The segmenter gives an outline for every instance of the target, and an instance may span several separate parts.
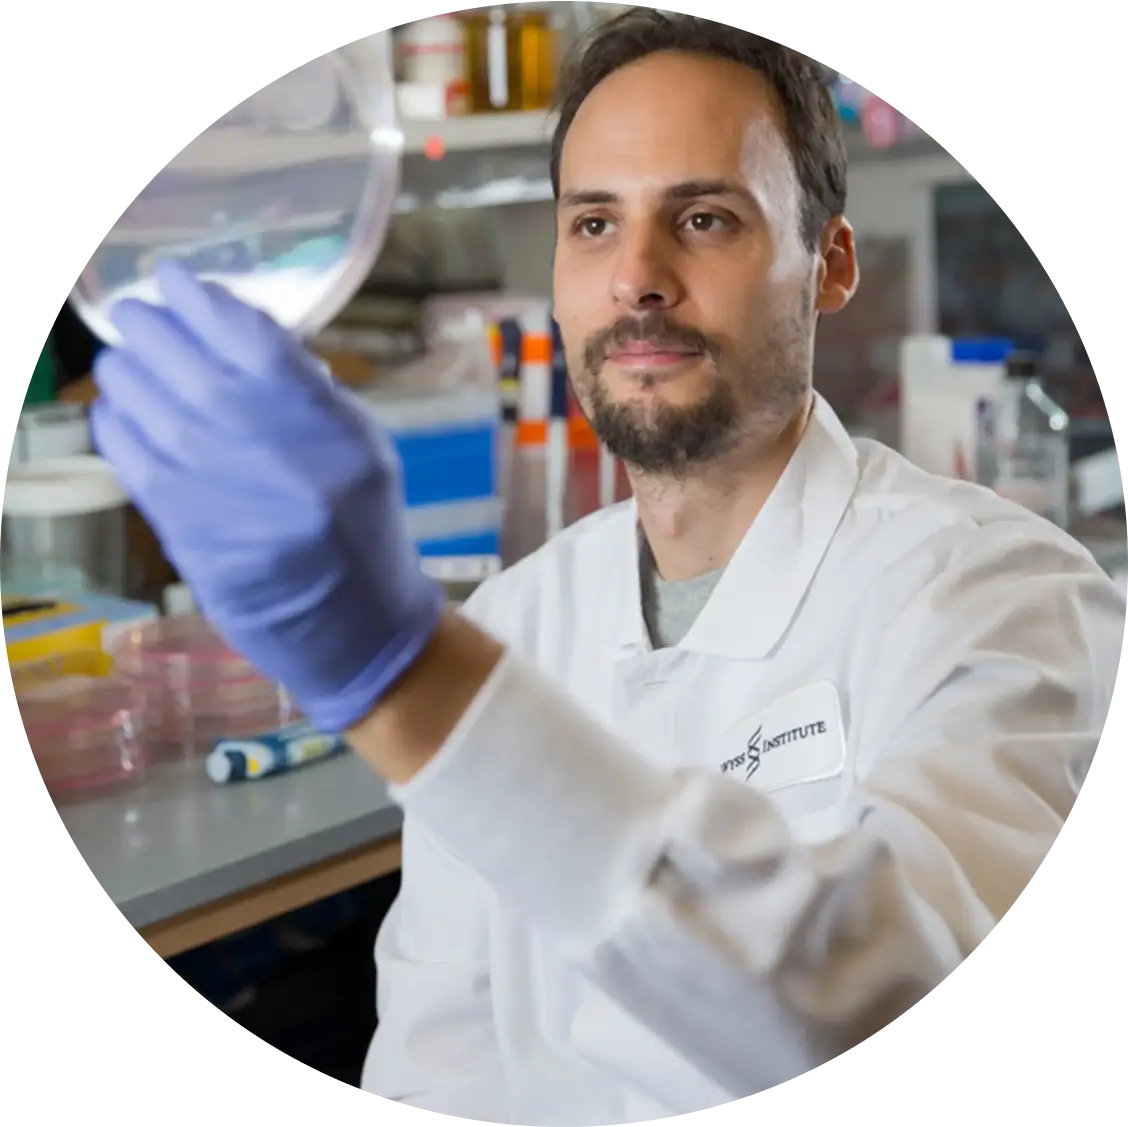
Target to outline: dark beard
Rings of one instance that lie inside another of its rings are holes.
[[[720,342],[693,329],[681,326],[655,311],[638,318],[623,319],[586,342],[581,390],[587,394],[586,412],[595,433],[612,455],[645,474],[683,479],[694,468],[717,462],[751,435],[760,432],[768,434],[784,425],[804,400],[809,385],[808,366],[809,346],[799,320],[781,327],[775,338],[762,348],[748,371],[758,373],[757,383],[747,385],[749,400],[744,402],[734,381],[720,375],[728,365]],[[642,340],[656,346],[693,347],[712,362],[718,374],[706,398],[690,407],[675,407],[662,403],[646,407],[638,404],[611,402],[599,373],[611,346]]]
[[[677,408],[661,403],[647,410],[628,403],[613,403],[608,400],[604,384],[596,378],[590,388],[589,420],[597,436],[615,457],[645,473],[676,478],[684,476],[691,467],[713,462],[724,456],[740,439],[739,409],[731,386],[718,381],[704,400],[687,408]]]

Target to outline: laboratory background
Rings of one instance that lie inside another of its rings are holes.
[[[402,457],[408,518],[426,564],[457,599],[576,519],[629,495],[623,471],[603,452],[570,397],[550,303],[554,220],[547,156],[560,63],[574,39],[624,5],[545,2],[466,10],[392,29],[314,61],[239,105],[190,144],[135,200],[95,252],[56,321],[33,373],[10,457],[0,539],[5,640],[16,693],[35,760],[67,831],[112,902],[185,983],[255,1035],[321,1072],[355,1085],[376,1020],[373,938],[398,888],[399,815],[380,782],[335,735],[311,730],[282,690],[229,651],[195,612],[192,597],[90,443],[93,358],[113,336],[105,310],[124,293],[146,294],[155,261],[176,256],[267,309],[306,340],[338,381],[392,432]],[[855,230],[863,284],[846,312],[820,325],[814,383],[859,439],[879,439],[933,472],[972,479],[1015,498],[1073,532],[1123,586],[1128,570],[1123,489],[1109,422],[1093,370],[1070,316],[1030,247],[983,188],[945,150],[878,96],[840,74],[833,79],[851,157],[848,216]]]

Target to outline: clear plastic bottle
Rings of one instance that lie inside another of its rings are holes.
[[[1036,359],[1028,353],[1013,353],[1006,362],[1006,381],[994,397],[980,401],[978,415],[977,480],[1001,495],[1018,502],[1061,527],[1068,527],[1070,516],[1070,443],[1068,414],[1048,396],[1038,376]]]

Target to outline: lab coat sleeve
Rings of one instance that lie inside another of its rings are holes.
[[[507,1123],[509,1118],[494,1020],[488,958],[490,892],[479,875],[452,856],[429,830],[409,814],[404,820],[401,892],[380,927],[376,948],[378,1026],[366,1058],[360,1087],[366,1091],[423,1110],[484,1122]],[[486,622],[486,589],[465,606],[468,617]]]
[[[409,813],[440,836],[604,993],[722,1091],[735,1099],[793,1078],[865,1039],[917,1002],[957,966],[1015,900],[1045,856],[1073,803],[1103,728],[1122,642],[1124,602],[1095,565],[1049,535],[986,529],[970,534],[942,567],[909,588],[875,651],[873,671],[854,692],[852,725],[859,734],[854,808],[828,841],[801,845],[773,800],[729,777],[692,769],[675,775],[658,770],[592,719],[516,655],[507,654],[440,754],[397,796]],[[894,594],[896,575],[881,585]]]

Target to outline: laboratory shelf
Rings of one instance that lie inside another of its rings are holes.
[[[539,147],[549,145],[556,118],[554,113],[536,112],[498,112],[455,117],[437,121],[401,120],[404,136],[404,151],[408,154],[423,154],[434,141],[443,152],[466,152],[519,147]]]
[[[346,161],[366,158],[372,148],[372,134],[355,129],[339,133],[317,132],[305,137],[287,132],[272,136],[258,132],[227,129],[205,133],[187,145],[177,159],[181,170],[200,175],[241,173],[245,174],[337,159]],[[542,112],[491,113],[429,121],[404,119],[399,122],[405,155],[423,154],[436,148],[439,153],[488,151],[498,149],[546,146],[550,140],[556,115]]]

